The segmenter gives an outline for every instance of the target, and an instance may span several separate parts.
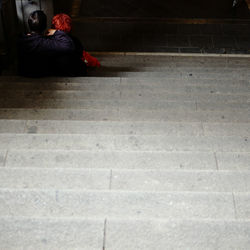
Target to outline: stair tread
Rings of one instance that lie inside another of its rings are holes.
[[[237,218],[244,219],[249,219],[248,210],[249,212],[249,201],[250,197],[249,193],[234,193],[230,192],[226,193],[196,192],[176,192],[116,191],[104,191],[60,190],[16,189],[0,189],[0,194],[4,199],[0,206],[1,216],[32,216],[61,217],[88,216],[92,217],[109,216],[123,219],[125,214],[127,218],[163,218],[168,219],[173,218],[186,219],[197,218],[206,219],[235,219],[237,212]],[[235,201],[237,210],[235,211],[234,199]]]
[[[156,245],[159,250],[168,248],[217,249],[241,248],[246,250],[249,245],[250,229],[250,109],[249,58],[231,57],[158,56],[125,54],[121,55],[97,55],[103,66],[88,73],[94,77],[62,77],[34,79],[12,76],[0,76],[0,232],[0,249],[26,248],[31,249],[112,249],[116,250],[153,249]]]
[[[165,250],[166,246],[180,249],[193,248],[191,249],[237,248],[247,249],[249,244],[249,240],[250,222],[239,220],[218,220],[214,219],[210,220],[190,220],[172,219],[170,220],[144,219],[131,220],[127,219],[101,218],[42,218],[36,217],[32,218],[11,216],[13,217],[0,217],[1,236],[0,234],[1,247],[5,249],[14,249],[19,247],[43,249],[45,248],[58,249],[94,249],[103,249],[103,240],[107,249],[136,250],[143,247],[146,250],[150,250],[155,247],[155,242],[157,242],[157,249],[161,250]],[[14,235],[12,231],[18,231],[19,233]],[[107,239],[104,235],[104,229],[107,234]],[[211,239],[217,239],[213,242]]]
[[[165,191],[169,192],[173,191],[194,192],[250,192],[250,170],[240,171],[226,171],[212,170],[208,171],[200,170],[164,170],[160,169],[156,170],[153,169],[149,170],[135,169],[131,170],[127,169],[99,169],[73,168],[43,168],[40,166],[39,168],[23,167],[8,168],[4,167],[0,168],[0,188],[17,189],[49,189],[62,190],[66,189],[81,190],[110,190],[144,191]]]

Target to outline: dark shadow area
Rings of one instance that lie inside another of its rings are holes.
[[[82,1],[76,0],[70,0],[66,1],[54,0],[55,9],[55,13],[62,12],[70,14],[74,6],[79,5],[79,9],[80,17],[74,18],[73,27],[73,34],[80,38],[87,51],[106,51],[129,52],[153,52],[196,53],[235,53],[242,54],[249,53],[250,47],[250,12],[246,3],[244,0],[238,0],[234,9],[233,6],[233,0],[213,0],[209,1],[201,0],[180,1],[172,0],[161,0],[157,1],[151,0],[86,0]]]
[[[233,0],[209,0],[211,1],[203,0],[178,0],[180,1],[172,0],[118,0],[85,0],[81,2],[80,11],[80,16],[87,17],[130,17],[143,18],[147,17],[154,18],[235,18],[250,18],[249,10],[245,1],[243,0],[237,0],[238,3],[233,10]],[[55,13],[64,12],[70,14],[72,7],[75,3],[75,0],[62,1],[58,0],[54,0]]]
[[[250,52],[250,23],[222,23],[191,24],[171,23],[159,21],[122,21],[111,20],[103,21],[93,21],[75,19],[73,26],[73,32],[83,43],[87,51],[106,51],[129,52],[167,52],[180,53],[222,53],[245,54]]]

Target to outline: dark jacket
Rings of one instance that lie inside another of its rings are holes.
[[[19,51],[19,73],[24,76],[36,77],[47,76],[82,76],[86,74],[86,66],[78,58],[73,41],[67,34],[62,31],[56,31],[53,36],[44,36],[40,34],[33,33],[26,35],[22,35],[19,39],[18,45]]]

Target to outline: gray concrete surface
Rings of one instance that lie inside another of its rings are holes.
[[[249,240],[250,237],[249,232],[249,221],[184,221],[180,220],[162,221],[140,221],[136,220],[122,221],[107,220],[107,235],[109,235],[106,244],[106,249],[129,249],[134,250],[141,249],[150,250],[156,248],[160,250],[171,249],[212,249],[247,249],[250,243]]]
[[[162,249],[249,249],[250,210],[249,206],[250,188],[250,108],[249,58],[231,57],[215,57],[127,55],[97,55],[103,65],[102,69],[92,71],[94,77],[76,78],[52,78],[32,79],[10,76],[0,77],[0,249],[101,249],[105,250]]]
[[[216,170],[216,160],[215,155],[211,152],[155,152],[157,151],[147,152],[105,151],[96,152],[94,151],[76,150],[22,150],[10,150],[8,153],[5,166],[9,168],[14,167],[50,167],[52,166],[62,168],[79,168],[120,169],[202,169],[209,170],[213,169]]]

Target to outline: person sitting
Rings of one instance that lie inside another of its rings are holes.
[[[63,31],[57,30],[50,37],[43,35],[47,27],[47,17],[43,11],[38,10],[31,13],[28,19],[28,24],[30,29],[30,33],[21,35],[18,40],[19,62],[19,71],[20,75],[31,77],[54,76],[82,76],[86,75],[86,65],[80,60],[79,60],[76,52],[75,45],[71,38]]]
[[[73,41],[75,45],[78,56],[80,57],[83,62],[85,62],[88,67],[100,67],[100,63],[96,58],[92,56],[87,52],[86,51],[83,46],[79,39],[74,36],[71,34],[72,26],[72,21],[71,17],[66,14],[62,13],[55,15],[52,20],[51,30],[49,30],[49,33],[53,32],[55,30],[59,30],[63,31],[69,35]]]

